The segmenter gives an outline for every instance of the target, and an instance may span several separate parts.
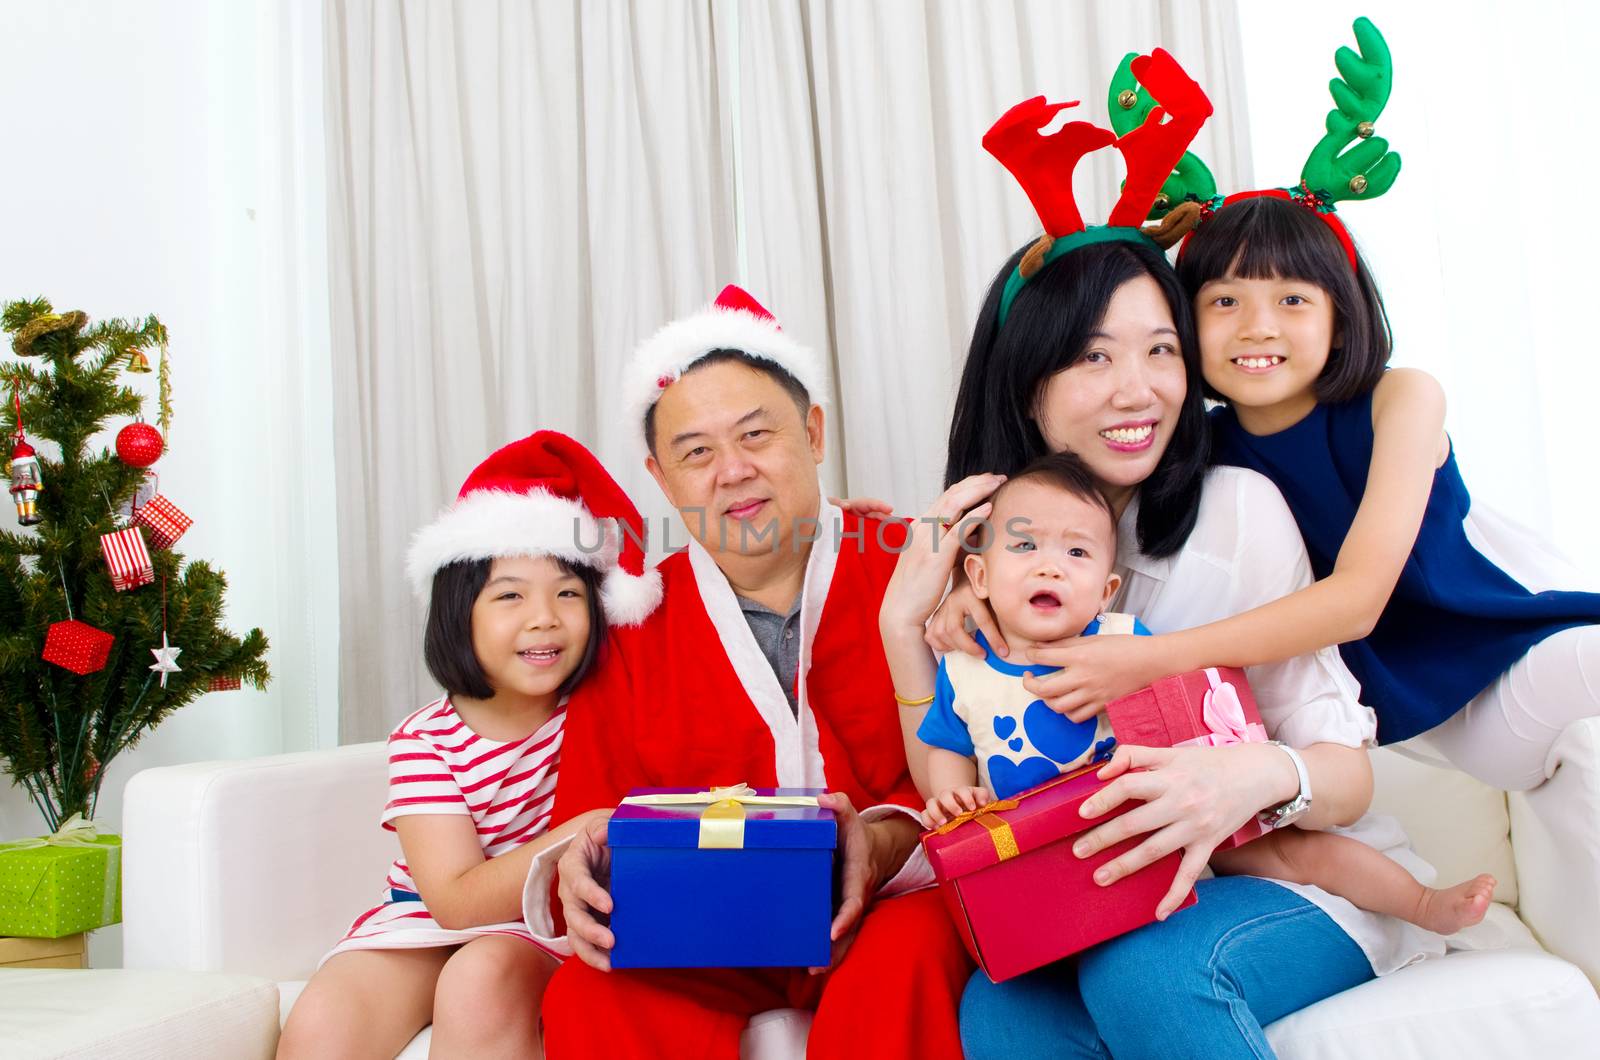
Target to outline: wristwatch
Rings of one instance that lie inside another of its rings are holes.
[[[1295,822],[1309,812],[1312,802],[1312,795],[1308,771],[1302,758],[1295,749],[1280,741],[1272,740],[1269,744],[1278,748],[1288,755],[1294,765],[1298,777],[1299,789],[1295,796],[1282,804],[1261,811],[1258,817],[1262,825],[1269,829],[1283,828]]]

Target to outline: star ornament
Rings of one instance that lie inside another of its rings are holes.
[[[162,647],[158,649],[150,649],[156,660],[148,669],[160,674],[160,684],[162,688],[166,689],[168,674],[181,672],[181,668],[177,664],[176,659],[183,649],[168,645],[167,631],[163,630]]]

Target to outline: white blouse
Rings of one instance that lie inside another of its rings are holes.
[[[1154,633],[1172,632],[1227,618],[1292,593],[1314,581],[1299,529],[1277,488],[1259,473],[1234,467],[1214,467],[1207,472],[1196,525],[1183,548],[1170,558],[1152,559],[1139,552],[1136,528],[1137,498],[1129,504],[1120,522],[1117,570],[1124,579],[1113,609],[1138,615]],[[1377,725],[1373,710],[1358,703],[1359,686],[1334,647],[1281,662],[1246,669],[1268,735],[1298,748],[1322,742],[1358,747],[1373,743]],[[1298,893],[1327,913],[1365,951],[1377,975],[1387,974],[1424,957],[1443,954],[1444,938],[1395,918],[1367,912],[1317,887],[1274,881]],[[1329,829],[1377,848],[1424,883],[1432,883],[1435,871],[1412,851],[1397,820],[1369,813],[1349,828]]]

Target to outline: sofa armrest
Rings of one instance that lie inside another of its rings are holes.
[[[1520,887],[1519,914],[1545,948],[1579,966],[1592,981],[1600,986],[1600,811],[1600,718],[1587,718],[1568,726],[1551,750],[1558,766],[1552,777],[1537,789],[1509,796],[1511,830]]]
[[[382,741],[323,751],[148,769],[133,776],[125,792],[123,866],[124,962],[127,967],[247,973],[275,980],[304,979],[359,914],[378,900],[387,864],[398,855],[397,839],[378,825],[387,790],[387,749]]]

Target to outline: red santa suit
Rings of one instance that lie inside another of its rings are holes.
[[[571,696],[553,824],[620,801],[631,788],[739,783],[766,786],[822,787],[846,793],[867,821],[922,807],[906,764],[892,686],[877,627],[879,605],[907,532],[904,524],[846,514],[825,502],[803,581],[796,713],[748,625],[731,586],[708,552],[696,542],[661,563],[665,601],[643,626],[617,632],[603,662]],[[815,1010],[808,1056],[960,1057],[957,1005],[971,966],[938,897],[920,848],[867,909],[859,934],[842,962],[827,975],[811,976],[803,969],[598,972],[577,961],[566,962],[548,986],[543,1012],[550,1056],[660,1057],[664,1054],[735,1059],[747,1019],[768,1008],[799,1007]],[[552,923],[549,884],[558,852],[546,850],[531,870],[523,907],[530,927],[546,944],[567,948]]]

